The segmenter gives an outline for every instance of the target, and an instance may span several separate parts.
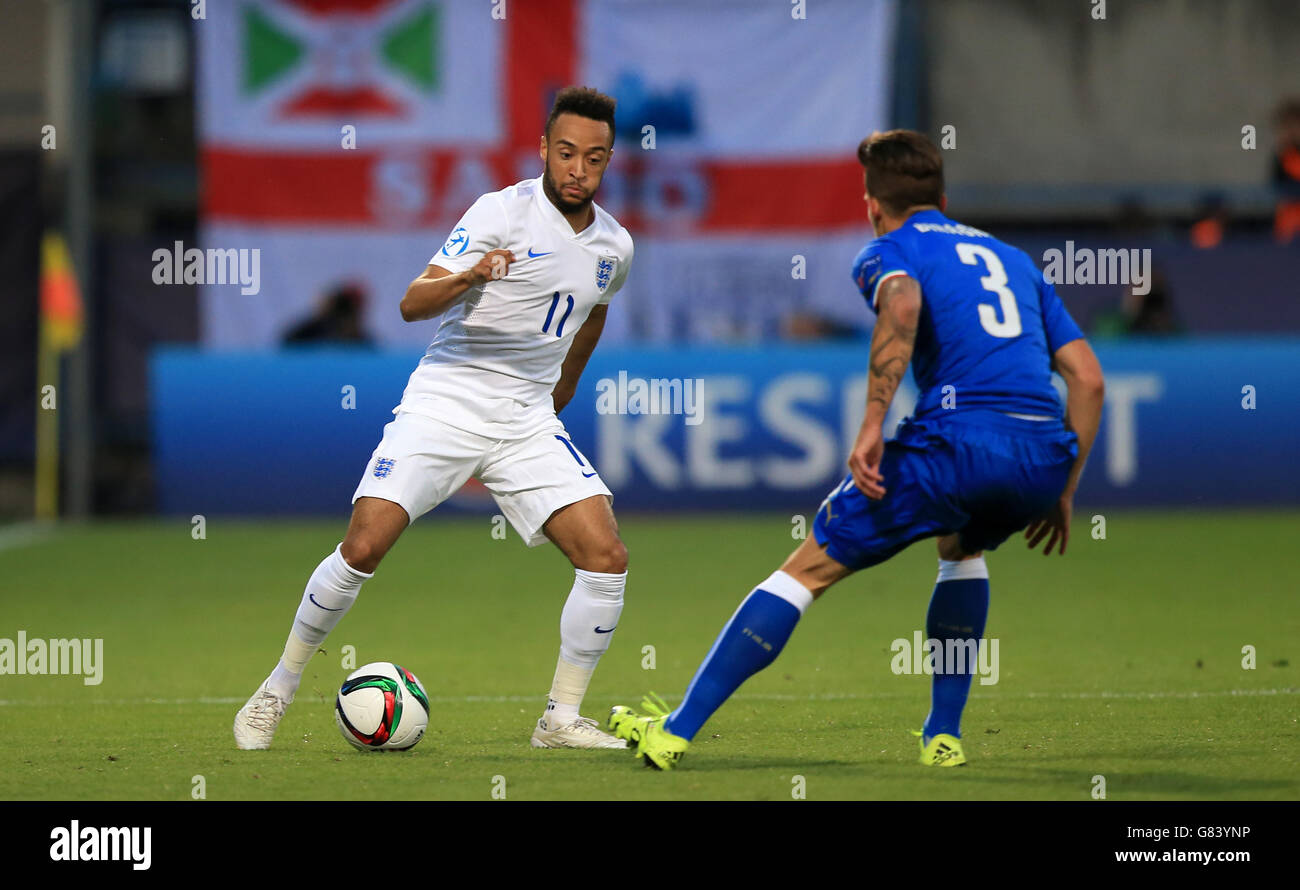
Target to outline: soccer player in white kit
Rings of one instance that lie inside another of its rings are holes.
[[[608,303],[626,278],[634,252],[630,235],[592,200],[612,155],[615,100],[589,88],[569,87],[558,93],[541,141],[544,174],[477,199],[423,272],[408,288],[399,308],[408,323],[442,316],[433,341],[414,372],[353,497],[353,512],[345,538],[310,576],[279,664],[236,716],[233,733],[240,749],[265,749],[295,693],[308,660],[354,602],[360,589],[409,523],[452,496],[472,475],[480,480],[529,547],[551,539],[575,566],[575,581],[561,615],[561,647],[548,703],[531,736],[533,748],[622,748],[626,745],[578,713],[596,664],[609,645],[622,610],[628,558],[611,509],[612,495],[558,419],[601,335]]]

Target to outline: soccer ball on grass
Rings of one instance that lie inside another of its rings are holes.
[[[347,741],[360,750],[406,750],[412,748],[422,737],[427,727],[429,715],[429,704],[427,694],[417,678],[410,672],[396,664],[387,662],[375,662],[360,667],[345,679],[336,698],[335,717],[341,733]]]

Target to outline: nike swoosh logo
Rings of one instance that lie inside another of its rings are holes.
[[[598,626],[594,628],[596,633],[609,633],[613,631],[617,626],[612,627],[608,629],[603,629]]]
[[[534,253],[532,249],[533,248],[529,248],[528,257],[535,258],[549,255],[554,252]]]
[[[328,611],[342,611],[342,608],[334,609],[329,608],[322,605],[314,599],[314,595],[309,593],[309,599],[313,604],[322,609]]]
[[[584,478],[589,478],[596,475],[596,471],[591,473],[584,473],[582,474]]]

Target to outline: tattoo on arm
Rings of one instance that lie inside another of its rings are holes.
[[[921,298],[919,286],[915,279],[905,276],[896,276],[882,284],[877,295],[878,316],[872,339],[869,369],[868,392],[868,412],[882,416],[887,410],[905,373],[911,358],[917,330]]]

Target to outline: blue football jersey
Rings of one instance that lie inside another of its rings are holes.
[[[854,260],[854,281],[874,309],[877,292],[882,282],[902,273],[919,281],[923,304],[911,362],[919,392],[914,418],[921,419],[976,410],[1062,418],[1063,408],[1051,381],[1050,361],[1057,348],[1083,336],[1055,291],[1025,253],[980,230],[954,222],[935,209],[913,213],[900,228],[869,243]],[[949,396],[950,409],[942,408],[944,397]]]

